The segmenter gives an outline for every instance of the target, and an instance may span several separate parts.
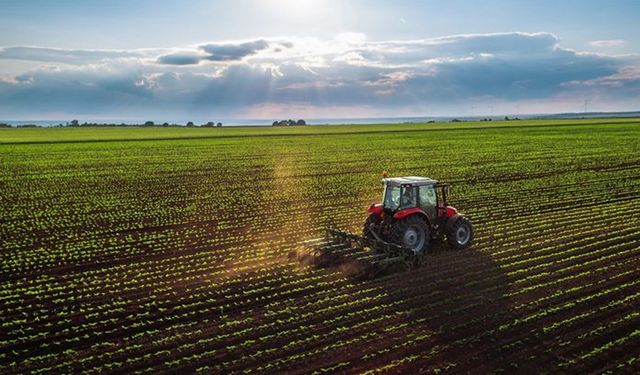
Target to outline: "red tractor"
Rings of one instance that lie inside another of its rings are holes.
[[[371,205],[368,210],[369,214],[363,229],[363,236],[394,243],[423,253],[428,250],[431,240],[435,238],[446,238],[450,246],[455,249],[466,249],[471,243],[473,236],[473,228],[471,222],[465,217],[458,213],[457,209],[447,204],[448,185],[423,177],[409,176],[410,177],[382,178],[384,186],[383,203]]]
[[[392,266],[401,265],[407,270],[421,265],[433,239],[445,238],[453,249],[467,249],[473,240],[473,228],[471,222],[446,201],[449,186],[428,178],[411,176],[409,177],[383,178],[384,190],[382,204],[372,204],[368,210],[369,215],[364,225],[362,235],[352,233],[328,226],[325,237],[304,241],[305,245],[312,249],[311,253],[303,255],[300,259],[303,263],[312,263],[322,266],[350,263],[352,266],[346,268],[358,270],[357,275],[376,276]]]

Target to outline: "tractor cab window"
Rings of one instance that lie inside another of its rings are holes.
[[[395,210],[399,207],[400,201],[400,187],[396,186],[387,186],[384,195],[384,208],[388,209]]]
[[[416,187],[407,187],[391,186],[387,186],[384,197],[384,208],[392,210],[398,210],[415,207],[417,206],[417,194]]]
[[[420,187],[420,205],[423,209],[427,207],[432,207],[436,206],[437,201],[436,194],[435,190],[433,186],[426,185]]]
[[[420,193],[419,200],[420,208],[433,220],[435,220],[437,216],[437,207],[436,209],[437,201],[436,192],[434,186],[428,185],[420,186]]]
[[[417,187],[403,187],[401,190],[400,206],[399,209],[403,209],[417,207]]]

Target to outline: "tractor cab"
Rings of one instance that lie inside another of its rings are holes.
[[[383,183],[385,187],[383,194],[383,209],[388,214],[394,214],[409,209],[417,208],[422,209],[427,216],[432,220],[436,220],[438,199],[436,191],[436,181],[427,178],[411,176],[410,177],[390,178],[383,179]]]
[[[452,207],[447,205],[446,200],[448,192],[448,185],[439,183],[435,180],[423,177],[409,176],[410,177],[387,178],[381,179],[384,186],[382,205],[382,210],[388,215],[394,215],[403,216],[402,212],[406,210],[413,210],[409,213],[416,213],[416,209],[420,209],[432,224],[437,225],[440,218],[447,216],[447,206],[450,210],[456,210]]]

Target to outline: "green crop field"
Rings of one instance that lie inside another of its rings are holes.
[[[294,128],[110,128],[0,129],[0,373],[159,373],[324,373],[465,372],[544,373],[639,372],[640,368],[640,119],[606,119],[342,126],[313,126]],[[355,232],[361,230],[368,204],[381,200],[380,176],[384,169],[393,176],[416,175],[452,182],[450,202],[471,219],[476,230],[472,248],[460,252],[438,247],[427,255],[423,267],[366,281],[354,280],[337,268],[303,266],[289,255],[302,251],[301,241],[320,235],[327,220]]]

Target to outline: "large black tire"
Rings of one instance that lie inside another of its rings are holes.
[[[471,223],[468,219],[464,217],[460,217],[451,227],[447,234],[447,240],[450,247],[457,250],[462,250],[466,249],[470,246],[473,239],[473,227]]]
[[[371,233],[370,225],[372,224],[376,227],[378,227],[382,221],[382,219],[379,215],[375,214],[370,214],[364,224],[362,233],[365,238],[375,238]]]
[[[391,242],[393,242],[408,248],[414,249],[422,254],[426,253],[430,245],[431,235],[429,227],[425,220],[417,215],[411,215],[400,220],[395,223],[391,235]]]

